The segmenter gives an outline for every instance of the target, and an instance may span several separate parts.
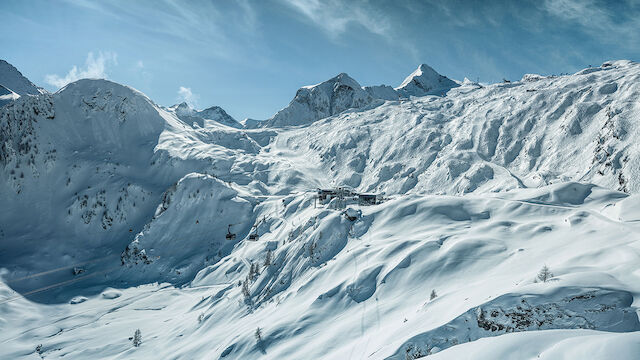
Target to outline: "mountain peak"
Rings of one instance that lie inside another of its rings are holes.
[[[410,74],[396,89],[401,95],[406,97],[413,96],[421,96],[433,94],[438,95],[444,94],[447,90],[460,85],[445,76],[441,75],[428,65],[423,63],[419,65],[417,69]]]
[[[334,77],[315,85],[305,86],[301,87],[297,92],[294,98],[289,105],[278,112],[270,119],[264,125],[278,127],[294,125],[307,124],[326,117],[337,114],[351,108],[361,108],[371,103],[374,99],[368,92],[363,89],[357,81],[345,73],[340,73]]]

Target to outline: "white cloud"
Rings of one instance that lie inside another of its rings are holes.
[[[192,88],[181,86],[180,85],[178,92],[178,98],[180,102],[186,102],[190,107],[195,108],[197,107],[197,103],[199,98],[199,96],[193,93],[191,89]]]
[[[50,74],[45,76],[45,82],[57,88],[61,88],[70,83],[85,78],[107,78],[107,67],[113,65],[117,65],[117,57],[115,53],[105,52],[99,52],[97,56],[94,56],[93,52],[89,52],[86,59],[84,68],[79,68],[78,66],[74,65],[68,73],[62,77],[56,74]]]
[[[138,70],[144,69],[144,64],[142,60],[138,60],[135,65],[136,69],[140,69]]]

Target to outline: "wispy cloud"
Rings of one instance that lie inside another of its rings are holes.
[[[196,109],[199,97],[199,96],[193,93],[191,89],[192,88],[181,86],[180,85],[178,92],[178,98],[179,102],[185,102],[191,107]]]
[[[637,16],[640,5],[637,1],[621,1],[613,3],[601,2],[594,0],[546,0],[543,4],[546,11],[550,14],[563,20],[580,26],[581,30],[586,32],[599,39],[604,39],[608,40],[615,39],[617,43],[625,43],[628,47],[640,48],[638,28],[640,28],[640,20]]]
[[[346,32],[351,25],[360,26],[372,33],[386,37],[390,35],[391,26],[390,22],[379,9],[369,5],[367,2],[355,1],[325,0],[280,0],[284,3],[304,16],[331,36],[336,37]]]
[[[155,35],[153,41],[171,39],[173,46],[179,46],[181,42],[193,46],[199,46],[201,55],[225,59],[238,59],[244,54],[250,53],[255,47],[262,46],[260,39],[261,33],[257,30],[259,25],[254,4],[247,0],[225,1],[198,0],[179,2],[171,0],[111,1],[99,2],[84,0],[66,0],[74,5],[109,16],[137,27],[145,32]]]
[[[72,82],[85,78],[107,78],[107,67],[113,65],[117,65],[117,56],[115,53],[105,52],[100,52],[95,57],[93,52],[89,52],[86,59],[84,67],[73,66],[69,72],[65,76],[60,76],[56,74],[50,74],[45,76],[45,82],[57,88],[60,88]]]

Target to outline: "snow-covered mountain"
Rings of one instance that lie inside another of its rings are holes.
[[[240,124],[216,106],[199,112],[185,104],[163,108],[135,89],[105,80],[78,80],[55,93],[19,97],[0,110],[0,358],[27,358],[326,359],[476,359],[541,358],[636,359],[640,349],[640,322],[638,318],[640,243],[638,123],[640,63],[617,60],[564,77],[529,75],[518,82],[486,85],[448,80],[423,64],[396,90],[386,86],[363,87],[344,73],[318,85],[301,88],[289,105],[264,123],[248,119]],[[322,203],[316,196],[316,188],[339,188],[378,195],[382,203],[373,205],[337,199]],[[141,329],[142,345],[132,346],[135,329]]]
[[[421,64],[418,68],[405,79],[400,86],[394,89],[402,96],[405,97],[443,94],[450,89],[458,86],[458,83],[455,82],[444,76],[439,74],[429,66],[425,64]]]
[[[214,125],[219,124],[236,128],[244,127],[239,122],[229,115],[219,106],[213,106],[200,111],[191,108],[187,103],[184,102],[167,108],[167,110],[174,113],[181,120],[188,124],[195,124],[202,128]]]
[[[308,124],[317,120],[333,115],[338,114],[348,109],[354,108],[357,109],[372,104],[376,99],[361,87],[359,83],[345,73],[342,73],[332,78],[317,85],[301,87],[297,92],[294,98],[289,105],[278,112],[270,119],[265,122],[265,126],[272,127],[279,127]]]

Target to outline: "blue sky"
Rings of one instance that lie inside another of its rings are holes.
[[[557,74],[571,72],[612,59],[640,60],[640,1],[632,0],[611,2],[590,0],[489,1],[468,1],[248,0],[173,1],[169,0],[90,1],[78,0],[39,1],[5,0],[0,2],[1,55],[35,83],[53,91],[65,83],[81,77],[104,77],[137,88],[161,105],[170,105],[186,99],[200,109],[218,104],[239,120],[247,117],[265,120],[287,104],[300,86],[320,82],[345,71],[363,85],[385,84],[396,86],[421,63],[428,63],[441,74],[461,80],[465,77],[486,82],[520,78],[525,73]]]

